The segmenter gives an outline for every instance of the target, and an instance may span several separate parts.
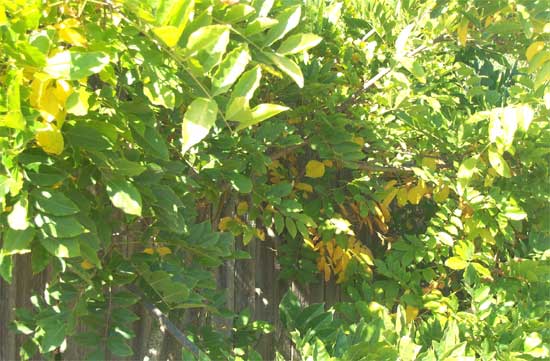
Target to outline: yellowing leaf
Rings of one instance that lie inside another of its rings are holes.
[[[525,55],[528,61],[532,61],[530,60],[545,47],[545,43],[541,41],[536,41],[531,44],[527,49],[525,53]]]
[[[77,30],[73,28],[67,27],[63,27],[58,30],[59,38],[68,43],[72,45],[83,47],[87,47],[87,41],[85,37]]]
[[[365,141],[364,138],[360,137],[361,136],[357,136],[352,138],[352,141],[362,147],[365,145]]]
[[[313,192],[313,188],[310,184],[304,183],[296,183],[294,187],[297,189],[310,193]]]
[[[422,186],[420,184],[414,187],[413,187],[409,190],[407,194],[407,198],[408,202],[414,205],[415,205],[419,204],[424,194],[424,190]]]
[[[405,312],[406,318],[406,322],[409,323],[415,320],[418,315],[419,311],[420,310],[416,307],[408,305],[406,308]]]
[[[402,207],[406,205],[407,204],[408,192],[407,188],[405,187],[399,189],[396,196],[397,198],[397,203],[399,207]]]
[[[180,38],[181,34],[175,26],[168,25],[164,26],[161,26],[153,28],[153,31],[156,36],[164,42],[167,46],[172,47],[176,46]]]
[[[229,227],[230,223],[232,222],[232,218],[230,217],[222,217],[224,218],[220,219],[218,226],[218,229],[221,231],[226,231]]]
[[[316,160],[311,160],[307,163],[306,167],[306,171],[305,174],[307,177],[314,178],[319,178],[323,176],[325,172],[325,166],[323,163]]]
[[[92,263],[87,260],[83,260],[85,261],[82,261],[80,265],[81,265],[81,267],[85,270],[89,270],[95,267]]]
[[[390,204],[394,198],[395,198],[399,191],[399,189],[392,189],[390,193],[383,199],[382,204],[383,206],[387,208]]]
[[[429,157],[424,157],[422,160],[422,166],[429,169],[433,171],[435,171],[437,167],[437,161],[435,158]]]
[[[333,161],[331,160],[323,160],[323,164],[327,167],[332,167],[333,165]]]
[[[153,255],[155,251],[154,250],[153,248],[145,248],[143,251],[143,253],[150,254],[148,255]]]
[[[439,186],[433,194],[433,198],[435,202],[440,203],[444,202],[448,197],[450,192],[450,188],[446,185],[442,185],[444,186]]]
[[[67,99],[71,94],[73,91],[73,89],[70,83],[64,80],[56,80],[56,85],[53,91],[54,94],[61,104],[65,104],[67,100]]]
[[[466,268],[468,264],[468,262],[459,257],[455,256],[449,258],[445,261],[445,265],[450,268],[454,270],[461,270]]]
[[[384,187],[384,190],[388,190],[392,188],[397,184],[397,180],[392,180],[388,181]]]
[[[161,257],[172,253],[171,249],[167,247],[160,247],[156,249],[156,253],[158,253]]]
[[[237,214],[240,216],[244,215],[248,210],[248,203],[245,201],[241,201],[237,206]]]
[[[459,43],[462,47],[466,46],[467,40],[469,21],[465,18],[459,25],[457,29],[457,34],[459,42]]]
[[[64,148],[64,140],[63,136],[61,132],[54,124],[50,123],[45,123],[42,127],[36,130],[35,137],[37,143],[46,153],[58,155],[62,153]]]
[[[324,278],[325,282],[328,282],[330,279],[331,274],[331,270],[329,265],[325,263],[324,266]]]

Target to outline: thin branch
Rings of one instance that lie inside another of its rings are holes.
[[[349,98],[338,106],[338,110],[341,111],[347,107],[356,100],[362,95],[378,81],[393,71],[395,66],[393,67],[385,68],[379,71],[379,73],[372,78],[365,82],[362,89],[357,93]],[[423,44],[412,50],[406,54],[406,57],[413,57],[429,48],[429,45]],[[446,35],[441,35],[432,41],[430,45],[433,45],[443,41],[446,39]]]
[[[166,330],[185,348],[191,352],[194,356],[198,357],[200,350],[197,345],[190,341],[184,333],[159,309],[148,301],[147,301],[143,292],[138,288],[134,285],[131,284],[125,287],[133,293],[140,297],[141,301],[143,305],[158,321],[162,329]]]

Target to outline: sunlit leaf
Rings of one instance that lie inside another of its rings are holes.
[[[215,123],[217,115],[218,108],[217,104],[214,100],[205,98],[196,98],[189,106],[184,115],[184,118],[182,124],[182,153],[186,152],[193,146],[197,144],[208,135],[211,128]]]
[[[113,205],[121,210],[125,213],[131,215],[141,216],[142,208],[142,201],[140,193],[134,185],[128,181],[122,180],[109,180],[106,185],[106,189],[109,197]]]

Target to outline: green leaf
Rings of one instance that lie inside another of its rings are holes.
[[[465,159],[460,165],[457,173],[458,185],[457,192],[458,190],[459,196],[463,194],[464,190],[470,181],[477,169],[478,155]]]
[[[111,180],[107,182],[106,190],[113,205],[123,211],[124,213],[132,215],[141,216],[142,208],[142,200],[139,192],[133,184],[125,180]]]
[[[55,238],[72,238],[80,235],[88,230],[74,217],[72,216],[61,217],[51,216],[43,214],[39,214],[35,216],[34,221],[38,228],[49,236]]]
[[[508,202],[504,208],[504,215],[509,219],[517,221],[527,218],[527,213],[514,201],[512,200]]]
[[[0,275],[7,283],[11,283],[12,279],[13,264],[12,257],[13,256],[5,254],[0,248]]]
[[[7,86],[6,92],[7,108],[7,114],[3,116],[0,116],[0,127],[7,127],[21,130],[25,129],[26,121],[21,111],[20,98],[20,87],[23,77],[23,71],[20,69],[16,70],[12,69],[7,72],[6,80]]]
[[[241,193],[250,193],[252,190],[253,184],[252,186],[252,181],[247,177],[243,175],[236,173],[230,173],[229,178],[230,182],[234,189],[235,189]]]
[[[197,30],[190,35],[186,46],[187,56],[189,57],[201,50],[209,52],[221,47],[225,47],[229,40],[229,27],[226,25],[208,25],[210,26],[205,26]]]
[[[43,352],[50,352],[54,350],[61,345],[65,338],[66,332],[66,327],[65,323],[61,322],[55,320],[50,317],[45,320],[38,321],[39,326],[44,330],[44,335],[41,341],[41,348]]]
[[[295,54],[307,50],[316,46],[322,41],[321,37],[311,33],[302,33],[293,35],[284,40],[276,52],[283,55]]]
[[[9,228],[4,232],[3,236],[4,242],[2,246],[4,253],[5,251],[8,255],[17,254],[22,254],[30,252],[30,245],[36,234],[36,229],[29,227],[25,230],[14,230]]]
[[[114,170],[118,175],[132,177],[137,176],[144,172],[147,168],[139,163],[120,158],[118,159],[110,159],[110,163],[114,169]]]
[[[269,46],[278,40],[283,38],[286,34],[297,26],[300,20],[301,16],[301,7],[297,5],[286,9],[276,18],[278,22],[274,27],[269,30],[265,39],[264,44],[265,46]]]
[[[282,112],[289,110],[290,108],[283,106],[275,104],[260,104],[253,109],[251,115],[251,119],[247,119],[241,122],[241,124],[235,129],[238,131],[248,127],[249,126],[259,123],[276,115]]]
[[[248,49],[247,45],[242,45],[229,52],[221,63],[213,77],[212,84],[212,91],[213,95],[218,95],[223,93],[230,89],[230,87],[234,84],[244,71],[251,58]]]
[[[468,262],[459,257],[455,256],[449,258],[445,261],[445,265],[450,268],[454,270],[460,270],[464,269],[468,266]]]
[[[72,114],[78,116],[83,116],[87,114],[89,106],[88,100],[91,95],[84,87],[80,87],[76,92],[71,93],[67,99],[66,103],[66,107],[67,113]]]
[[[107,54],[100,52],[93,52],[83,53],[66,50],[58,53],[47,60],[47,65],[43,70],[54,78],[58,79],[77,80],[85,78],[93,74],[99,73],[109,62],[109,57]]]
[[[253,68],[242,75],[236,85],[232,93],[232,98],[237,98],[242,97],[248,100],[252,99],[254,93],[259,86],[262,75],[261,69],[259,65],[258,65]]]
[[[56,216],[66,216],[75,214],[79,212],[78,206],[61,192],[53,190],[36,190],[31,193],[31,195],[34,200],[34,204],[37,209],[43,212]]]
[[[57,257],[62,258],[68,258],[77,257],[81,256],[81,253],[79,241],[76,239],[55,239],[47,237],[40,239],[41,245],[51,254]]]
[[[290,217],[286,217],[285,222],[286,228],[289,233],[293,239],[295,237],[297,233],[297,229],[295,223]]]
[[[223,19],[225,23],[236,23],[244,20],[255,13],[255,8],[249,5],[240,3],[242,4],[237,4],[230,7],[225,14]]]
[[[266,17],[259,17],[254,20],[248,24],[245,30],[245,35],[248,36],[252,36],[272,27],[278,23],[279,22],[275,19],[270,18]]]
[[[151,103],[155,105],[162,106],[168,109],[173,109],[175,105],[176,98],[173,89],[169,86],[165,82],[158,79],[153,80],[144,85],[143,90],[144,95],[148,98]]]
[[[302,88],[304,84],[304,80],[302,72],[300,67],[295,62],[288,58],[281,55],[271,53],[263,53],[271,59],[280,70],[292,78],[298,86],[298,87]]]
[[[489,161],[491,165],[499,175],[506,178],[510,178],[512,176],[510,168],[507,163],[502,156],[502,155],[497,152],[495,148],[491,147],[488,150],[488,155]]]
[[[217,115],[218,109],[217,103],[213,99],[201,98],[196,98],[189,106],[184,115],[182,126],[182,153],[187,152],[190,148],[198,143],[207,136],[211,128],[215,123]]]
[[[128,357],[133,355],[133,349],[128,345],[126,340],[121,336],[117,335],[113,335],[108,337],[107,342],[108,349],[116,356],[123,357]]]
[[[112,148],[113,145],[111,141],[108,137],[92,126],[81,122],[78,123],[68,129],[66,133],[66,137],[69,143],[76,149],[85,149],[91,151],[104,151]]]

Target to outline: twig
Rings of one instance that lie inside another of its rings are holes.
[[[166,330],[185,348],[191,352],[194,356],[198,357],[200,350],[194,343],[190,341],[184,333],[159,309],[148,301],[146,300],[145,296],[141,290],[135,286],[130,284],[126,286],[127,289],[138,296],[139,296],[143,305],[152,315],[156,317],[162,329]]]
[[[377,75],[365,82],[362,89],[357,93],[353,96],[351,96],[345,101],[338,106],[338,110],[341,111],[355,101],[379,80],[393,71],[395,67],[383,68]],[[413,57],[420,53],[429,48],[429,45],[423,44],[412,50],[406,54],[406,57]],[[445,40],[445,35],[441,35],[432,41],[431,45],[441,42]]]

